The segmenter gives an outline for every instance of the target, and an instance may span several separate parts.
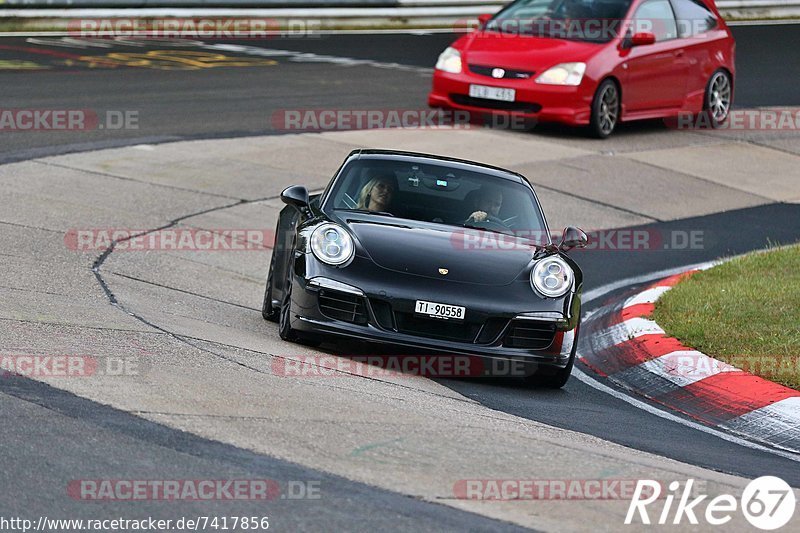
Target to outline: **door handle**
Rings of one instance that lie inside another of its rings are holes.
[[[684,50],[679,50],[675,51],[675,57],[683,57],[684,55]]]

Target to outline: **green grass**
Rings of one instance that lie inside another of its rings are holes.
[[[695,274],[666,293],[658,300],[653,317],[668,335],[677,338],[685,345],[745,370],[796,389],[800,389],[800,245],[747,255]]]

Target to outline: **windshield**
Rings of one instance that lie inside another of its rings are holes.
[[[633,0],[518,0],[499,12],[486,26],[485,30],[503,33],[594,42],[607,42],[619,35],[622,22]]]
[[[442,164],[420,163],[371,159],[361,159],[352,162],[345,168],[333,187],[325,204],[326,210],[333,208],[340,217],[349,212],[365,213],[388,219],[407,219],[461,228],[471,228],[513,235],[541,245],[548,242],[543,215],[533,194],[526,185],[483,173]]]

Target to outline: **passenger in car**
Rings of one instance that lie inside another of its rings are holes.
[[[358,196],[357,208],[378,212],[391,212],[390,208],[394,195],[397,190],[396,178],[392,175],[379,175],[369,180],[362,188]]]

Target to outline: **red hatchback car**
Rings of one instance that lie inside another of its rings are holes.
[[[512,114],[542,122],[556,122],[588,127],[593,135],[604,138],[611,134],[620,121],[673,117],[692,117],[691,123],[717,127],[727,119],[733,96],[735,41],[712,0],[516,0],[493,16],[483,15],[477,30],[461,37],[441,54],[436,65],[429,105],[433,107],[468,111],[472,114]]]

